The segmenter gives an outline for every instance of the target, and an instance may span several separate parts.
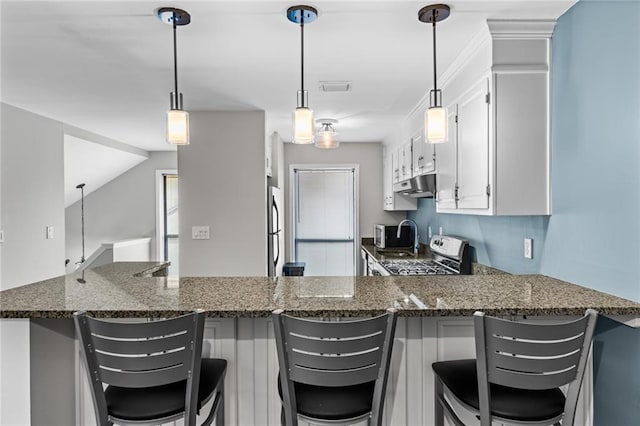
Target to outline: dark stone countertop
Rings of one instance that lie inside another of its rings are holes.
[[[490,315],[581,315],[586,308],[593,308],[606,315],[640,316],[640,304],[604,293],[541,275],[497,275],[381,277],[185,277],[178,278],[147,276],[153,268],[161,268],[162,264],[151,262],[119,262],[84,271],[85,284],[76,280],[82,275],[78,272],[0,292],[0,318],[70,318],[76,310],[85,310],[96,317],[159,317],[174,316],[197,309],[204,309],[209,317],[236,318],[268,317],[272,311],[279,308],[298,316],[366,316],[378,314],[391,307],[400,308],[400,316],[468,316],[481,309]],[[411,295],[424,304],[425,308],[418,307]],[[146,271],[145,276],[134,276]]]

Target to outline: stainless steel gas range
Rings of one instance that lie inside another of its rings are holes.
[[[432,255],[432,259],[386,259],[379,262],[378,274],[382,275],[448,275],[453,274],[466,275],[471,273],[471,266],[468,241],[452,236],[444,236],[438,235],[432,237],[430,244],[430,248]]]

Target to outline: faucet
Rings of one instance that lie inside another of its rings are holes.
[[[397,233],[397,238],[400,238],[401,234],[401,229],[402,225],[406,223],[413,224],[414,228],[414,256],[417,256],[419,248],[419,243],[418,226],[416,222],[410,219],[404,219],[399,223]]]

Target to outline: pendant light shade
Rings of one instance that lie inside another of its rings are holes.
[[[173,51],[174,79],[175,91],[170,93],[170,109],[167,113],[167,142],[174,145],[187,145],[190,143],[189,134],[189,114],[183,108],[183,99],[182,94],[178,90],[177,59],[177,50],[176,27],[190,24],[190,15],[185,11],[180,9],[168,7],[158,9],[157,13],[158,17],[163,23],[171,25],[173,29]]]
[[[432,24],[433,32],[433,89],[429,92],[430,101],[430,105],[425,114],[424,120],[425,140],[431,144],[448,142],[448,114],[447,109],[442,106],[442,95],[441,90],[437,89],[437,77],[436,38],[436,23],[445,19],[449,16],[450,12],[449,6],[442,4],[434,4],[423,8],[418,12],[418,17],[421,22]]]
[[[338,121],[334,119],[318,119],[317,122],[321,124],[321,128],[318,132],[318,137],[316,138],[315,145],[317,148],[326,149],[334,149],[339,147],[339,141],[337,138],[337,133],[333,127]]]
[[[292,142],[298,144],[310,144],[314,143],[315,137],[315,124],[313,110],[308,107],[308,93],[304,88],[304,25],[312,22],[316,19],[318,14],[316,9],[310,6],[299,5],[291,7],[287,10],[287,17],[289,21],[300,25],[301,43],[301,88],[297,93],[297,106],[292,115],[293,129]]]
[[[178,109],[170,109],[167,113],[167,141],[172,144],[177,145],[189,145],[189,115],[186,111]]]
[[[297,144],[313,144],[315,135],[314,117],[313,110],[306,107],[297,107],[292,114],[293,122],[293,142]]]

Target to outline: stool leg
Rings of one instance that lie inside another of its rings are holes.
[[[217,410],[216,419],[216,426],[224,426],[225,422],[225,411],[224,406],[225,408],[224,387],[224,382],[221,386],[220,393],[220,398],[219,405]]]
[[[441,401],[444,397],[444,387],[442,381],[436,374],[435,379],[435,426],[444,426],[444,409],[442,405]]]

